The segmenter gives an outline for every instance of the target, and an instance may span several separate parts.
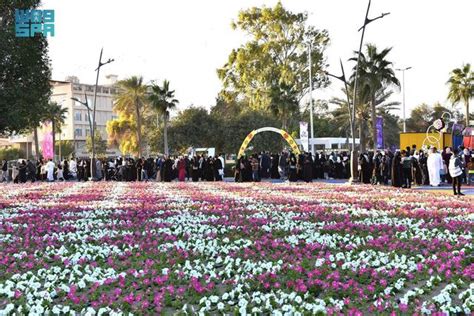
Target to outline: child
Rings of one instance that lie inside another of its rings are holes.
[[[65,181],[63,174],[63,170],[61,164],[59,164],[57,169],[56,176],[56,177],[58,181]]]

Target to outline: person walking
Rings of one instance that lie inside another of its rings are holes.
[[[255,153],[251,159],[251,161],[252,177],[254,182],[258,182],[260,181],[259,174],[259,164],[258,155],[256,154]]]
[[[0,182],[8,181],[8,167],[7,162],[4,158],[2,161],[0,172]]]
[[[453,190],[454,195],[462,196],[464,195],[461,191],[461,185],[463,173],[462,169],[464,164],[461,160],[458,155],[458,151],[459,150],[455,149],[454,154],[450,156],[449,165],[449,169],[448,167],[450,177],[452,178],[452,182]]]
[[[412,173],[413,163],[412,156],[410,156],[410,152],[408,151],[403,150],[402,153],[402,157],[401,161],[402,167],[402,188],[411,188],[412,178]]]

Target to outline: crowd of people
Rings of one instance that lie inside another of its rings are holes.
[[[141,158],[137,159],[120,157],[112,159],[96,159],[93,167],[91,170],[91,159],[85,158],[70,158],[56,163],[51,159],[47,160],[41,159],[36,162],[32,160],[23,160],[11,167],[11,176],[9,176],[7,160],[2,162],[2,171],[0,175],[0,182],[11,180],[15,183],[20,183],[40,181],[89,181],[93,171],[95,180],[118,181],[147,181],[151,180],[169,182],[177,179],[181,181],[189,180],[196,181],[222,181],[224,176],[224,158],[220,156],[211,157],[198,155],[191,158],[187,156],[172,157],[166,156],[156,158]]]
[[[462,195],[461,184],[470,184],[470,178],[474,168],[474,157],[472,151],[463,147],[454,149],[447,147],[440,152],[434,147],[427,150],[418,150],[415,145],[396,151],[384,150],[362,153],[358,158],[358,179],[361,183],[389,185],[396,187],[409,188],[413,185],[430,185],[435,187],[444,184],[451,184],[455,195]],[[239,158],[232,170],[235,182],[257,182],[263,179],[283,179],[291,182],[300,181],[310,182],[316,179],[347,179],[351,177],[350,153],[346,152],[317,153],[313,155],[307,151],[298,155],[286,150],[278,154],[263,152]],[[94,164],[94,179],[109,181],[147,181],[151,180],[169,182],[174,180],[183,181],[222,181],[224,177],[225,160],[224,155],[215,156],[197,155],[175,157],[163,156],[156,158],[141,158],[137,159],[120,157],[112,159],[97,159]],[[17,183],[23,183],[29,181],[65,181],[69,180],[84,181],[91,179],[91,160],[84,158],[72,158],[56,163],[51,160],[23,160],[12,168],[10,179]],[[8,181],[8,164],[3,160],[0,175],[0,182]]]

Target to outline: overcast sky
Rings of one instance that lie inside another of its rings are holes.
[[[102,68],[100,83],[104,83],[106,74],[117,74],[121,78],[136,74],[144,75],[146,81],[169,79],[182,108],[190,105],[210,107],[222,85],[216,76],[216,69],[224,65],[231,50],[241,45],[245,39],[241,33],[230,28],[231,21],[236,18],[239,10],[254,6],[274,6],[278,0],[133,0],[43,0],[43,8],[56,10],[56,36],[49,39],[54,79],[62,80],[68,75],[77,75],[83,83],[95,83],[95,74],[100,48],[104,46],[104,58],[114,58],[115,62]],[[405,75],[407,110],[423,102],[431,104],[437,101],[446,103],[447,88],[446,83],[450,70],[467,62],[474,63],[474,43],[472,39],[474,0],[373,0],[370,17],[374,17],[383,12],[390,12],[390,15],[369,25],[366,32],[365,43],[375,43],[379,48],[394,47],[389,57],[396,67],[413,66]],[[368,0],[282,0],[283,6],[295,12],[307,11],[310,15],[308,23],[318,28],[328,30],[331,41],[326,53],[330,73],[340,74],[338,59],[346,61],[358,47],[360,36],[357,30],[362,24]],[[314,91],[314,98],[327,99],[340,94],[340,84],[336,82],[323,91]],[[401,93],[397,92],[393,99],[402,101]],[[345,62],[346,70],[350,69],[351,63]]]

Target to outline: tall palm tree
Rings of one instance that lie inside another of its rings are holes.
[[[370,110],[372,101],[369,101],[369,95],[370,91],[362,89],[358,91],[355,123],[359,133],[360,145],[360,151],[363,152],[366,150],[367,140],[367,136],[372,134],[367,132],[368,127],[367,124],[370,118],[369,111]],[[342,132],[350,129],[349,117],[351,115],[348,110],[347,101],[347,97],[341,98],[333,98],[329,102],[337,106],[332,112],[334,124]],[[375,96],[376,116],[381,116],[385,118],[391,110],[397,109],[399,105],[399,102],[389,102],[388,100],[393,93],[386,88],[385,88],[378,91]],[[352,99],[353,84],[349,84],[349,101]],[[345,88],[341,90],[345,95]]]
[[[142,158],[142,126],[141,122],[142,118],[142,114],[147,102],[147,86],[143,82],[143,76],[131,76],[133,77],[118,81],[116,84],[119,92],[115,98],[115,103],[114,105],[116,109],[133,115],[136,121],[137,146],[138,150],[138,157]]]
[[[55,148],[56,134],[57,132],[61,133],[61,128],[64,123],[66,119],[66,114],[68,113],[68,109],[66,108],[62,108],[61,105],[56,102],[50,102],[48,106],[46,111],[46,115],[45,119],[50,120],[52,125],[53,148],[53,154],[55,154],[54,150]]]
[[[169,155],[167,128],[168,121],[169,119],[170,111],[176,107],[179,102],[174,96],[175,92],[174,90],[170,90],[168,80],[164,80],[162,87],[154,83],[151,87],[151,91],[148,97],[149,102],[151,107],[159,114],[163,116],[164,128],[163,132],[164,142],[164,151],[165,155]]]
[[[456,68],[451,72],[450,77],[447,83],[450,85],[449,88],[448,100],[452,102],[454,106],[461,101],[464,103],[466,112],[466,127],[470,126],[469,125],[469,118],[470,114],[469,105],[469,100],[474,97],[474,71],[471,71],[469,62],[460,68]]]
[[[367,89],[369,92],[369,96],[373,139],[374,149],[375,151],[377,146],[376,135],[376,94],[382,89],[394,85],[398,87],[400,86],[400,82],[396,77],[391,62],[386,59],[392,48],[386,48],[379,52],[374,44],[366,44],[366,53],[361,52],[359,71],[359,76],[361,84],[361,89]],[[358,52],[355,52],[356,56],[349,60],[357,61]],[[355,78],[356,65],[353,69],[354,72],[351,78]]]

